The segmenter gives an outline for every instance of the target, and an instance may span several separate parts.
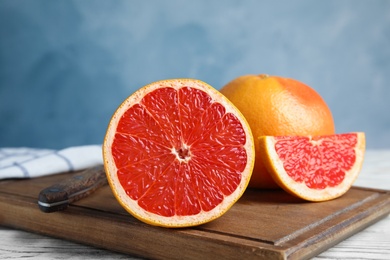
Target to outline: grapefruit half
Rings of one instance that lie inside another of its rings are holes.
[[[208,222],[221,216],[240,198],[249,183],[254,163],[254,142],[250,128],[244,117],[234,105],[215,89],[202,81],[191,79],[171,79],[152,83],[140,89],[126,99],[115,112],[109,124],[103,144],[103,158],[108,181],[115,197],[124,208],[135,217],[148,224],[167,227],[184,227],[193,226]]]

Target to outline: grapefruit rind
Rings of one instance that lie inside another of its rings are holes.
[[[275,149],[276,139],[272,136],[263,136],[259,137],[259,142],[263,160],[266,167],[272,177],[281,188],[287,192],[304,200],[317,202],[331,200],[341,196],[347,192],[355,181],[359,174],[363,164],[365,148],[365,134],[362,132],[356,132],[358,141],[354,149],[356,154],[356,160],[352,168],[346,172],[346,176],[343,182],[334,187],[327,187],[321,190],[308,188],[305,183],[296,182],[288,175],[283,166],[283,162],[279,157]]]
[[[243,194],[249,183],[254,165],[254,158],[255,154],[254,147],[254,139],[250,128],[245,118],[237,108],[226,98],[218,91],[206,83],[199,80],[191,79],[170,79],[155,82],[145,86],[135,92],[131,95],[120,105],[111,118],[103,143],[103,153],[104,165],[109,185],[115,197],[124,209],[136,218],[148,224],[158,226],[176,228],[194,226],[206,223],[218,218],[231,208],[234,204]],[[111,152],[111,148],[119,121],[124,112],[134,105],[140,102],[145,95],[161,87],[168,87],[178,89],[185,87],[189,87],[199,89],[207,93],[217,102],[221,104],[225,107],[227,113],[233,113],[241,122],[246,135],[246,142],[244,147],[247,152],[247,162],[245,168],[242,172],[242,176],[241,181],[235,191],[227,197],[226,195],[222,202],[210,211],[202,211],[198,214],[190,216],[176,216],[166,217],[146,211],[136,203],[138,202],[131,199],[121,185],[117,175],[117,169]]]

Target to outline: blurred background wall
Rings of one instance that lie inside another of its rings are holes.
[[[337,132],[365,131],[367,140],[367,148],[390,148],[390,1],[339,0],[317,1],[306,0],[294,1],[227,0],[223,1],[208,0],[186,1],[175,0],[117,1],[78,0],[56,1],[0,0],[0,147],[13,146],[24,146],[48,148],[63,148],[68,146],[101,143],[109,120],[117,106],[130,94],[143,85],[160,79],[186,77],[201,79],[218,89],[234,78],[246,74],[269,74],[294,78],[311,86],[324,98],[333,112]]]

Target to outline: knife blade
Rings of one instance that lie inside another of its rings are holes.
[[[65,180],[55,184],[42,190],[39,194],[38,199],[38,204],[39,208],[42,212],[49,213],[64,210],[68,207],[70,203],[77,201],[89,195],[95,191],[95,190],[104,185],[107,184],[107,180],[103,166],[97,166],[83,171]]]

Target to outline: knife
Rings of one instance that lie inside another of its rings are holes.
[[[70,203],[77,201],[89,195],[95,191],[95,190],[104,185],[107,184],[107,180],[103,166],[99,166],[90,168],[80,173],[75,175],[70,178],[46,188],[39,193],[38,202],[39,209],[45,213],[49,213],[63,210],[67,208]]]

